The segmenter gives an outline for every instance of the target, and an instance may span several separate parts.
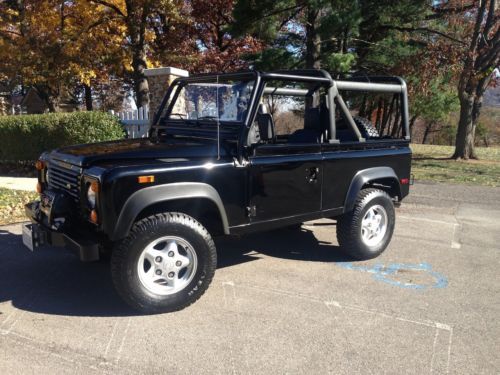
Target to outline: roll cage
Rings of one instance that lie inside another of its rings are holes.
[[[359,142],[365,142],[346,104],[339,91],[350,91],[398,94],[400,96],[403,139],[410,140],[407,88],[405,81],[401,78],[396,76],[370,76],[354,77],[335,81],[327,71],[320,69],[305,69],[303,70],[286,70],[270,72],[248,71],[233,73],[195,75],[190,77],[177,78],[170,86],[160,106],[153,119],[152,128],[156,129],[167,104],[170,104],[166,110],[166,117],[171,113],[173,105],[182,87],[189,83],[213,82],[217,77],[227,79],[254,79],[255,84],[248,107],[248,111],[244,123],[244,131],[240,131],[239,145],[244,145],[248,134],[248,130],[256,116],[260,99],[265,94],[308,96],[312,93],[307,89],[298,89],[266,87],[266,83],[270,81],[284,81],[310,83],[315,83],[327,89],[326,100],[329,118],[328,143],[338,143],[337,134],[336,118],[335,114],[337,105]],[[172,100],[168,100],[173,93]],[[241,156],[241,150],[237,153]]]

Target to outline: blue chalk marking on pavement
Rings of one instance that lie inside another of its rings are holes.
[[[376,264],[372,266],[363,266],[354,264],[350,262],[340,262],[336,264],[345,269],[365,272],[373,274],[373,278],[378,281],[382,281],[391,285],[403,288],[422,290],[429,288],[445,288],[448,284],[448,280],[444,275],[432,270],[432,266],[427,263],[414,264],[396,263],[392,263],[388,265],[380,264]],[[394,279],[394,278],[400,270],[408,270],[426,272],[434,281],[431,285],[427,284],[405,283]]]

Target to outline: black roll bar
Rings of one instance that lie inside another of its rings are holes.
[[[338,143],[336,136],[336,128],[335,109],[337,103],[344,116],[360,142],[365,141],[354,121],[339,91],[354,91],[388,93],[399,94],[401,99],[403,135],[406,140],[410,140],[407,86],[405,81],[401,78],[396,76],[356,76],[340,80],[334,80],[326,70],[320,69],[302,69],[300,70],[284,70],[271,72],[247,71],[233,73],[209,74],[194,75],[189,77],[181,77],[174,80],[170,86],[159,108],[155,114],[152,124],[153,128],[157,127],[158,122],[172,91],[176,86],[178,91],[174,93],[174,99],[179,94],[179,87],[191,82],[206,82],[213,81],[218,76],[227,79],[246,79],[251,78],[255,79],[255,87],[248,108],[250,109],[245,120],[247,129],[240,137],[240,145],[244,144],[248,128],[253,121],[258,108],[256,104],[261,96],[265,93],[279,95],[296,95],[305,96],[309,95],[309,90],[302,89],[274,88],[264,89],[263,82],[273,80],[309,82],[324,85],[328,88],[327,102],[330,123],[329,138],[329,143]],[[242,158],[242,147],[238,147],[238,160]],[[167,112],[172,109],[170,105]]]

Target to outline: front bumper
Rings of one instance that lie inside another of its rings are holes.
[[[45,245],[48,245],[68,248],[73,251],[79,256],[80,260],[86,262],[99,260],[99,243],[91,238],[94,237],[88,233],[83,233],[76,230],[69,230],[65,228],[61,230],[50,227],[46,217],[45,218],[39,207],[40,203],[35,201],[25,205],[26,214],[31,221],[31,224],[23,224],[23,242],[29,249],[33,251]]]

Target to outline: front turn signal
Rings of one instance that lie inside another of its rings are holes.
[[[155,181],[155,176],[153,175],[149,175],[151,176],[139,176],[138,179],[138,183],[142,184],[149,183],[154,183]]]
[[[99,218],[96,210],[94,209],[95,210],[91,210],[89,219],[92,223],[97,224],[99,223]]]
[[[43,170],[44,168],[45,170],[46,165],[42,160],[38,160],[35,164],[35,168],[39,171]]]
[[[39,181],[36,186],[36,190],[38,194],[41,194],[43,191],[43,187],[41,183]]]

